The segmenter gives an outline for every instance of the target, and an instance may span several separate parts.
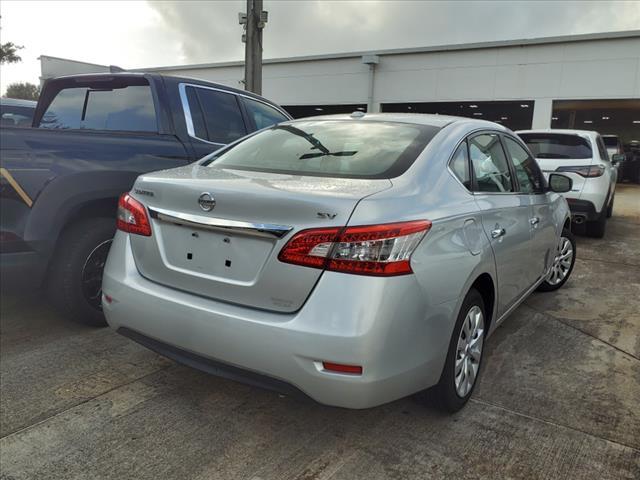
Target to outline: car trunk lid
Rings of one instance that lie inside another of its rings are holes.
[[[323,271],[284,263],[278,260],[278,253],[295,232],[307,228],[345,226],[359,199],[391,187],[388,179],[350,179],[243,171],[192,165],[187,167],[141,176],[130,194],[147,206],[153,231],[150,237],[131,235],[131,242],[136,265],[142,275],[155,282],[209,298],[273,311],[290,312],[300,309]]]

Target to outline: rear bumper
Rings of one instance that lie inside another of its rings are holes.
[[[599,215],[593,203],[587,200],[567,199],[568,204],[571,212],[571,216],[574,221],[578,218],[582,220],[588,221],[592,221],[597,219]]]
[[[145,279],[136,269],[127,235],[118,231],[109,256],[103,281],[103,292],[113,299],[111,303],[103,302],[105,315],[111,327],[172,358],[209,372],[254,384],[257,377],[268,380],[269,388],[299,390],[320,403],[349,408],[367,408],[395,400],[432,386],[439,381],[456,315],[458,299],[429,307],[413,275],[392,278],[358,277],[332,272],[323,275],[305,304],[298,312],[287,314],[274,313],[215,301],[168,288]],[[321,361],[363,366],[362,375],[332,373],[323,370]]]

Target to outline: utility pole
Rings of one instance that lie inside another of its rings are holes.
[[[245,76],[244,78],[245,90],[258,94],[262,94],[262,32],[268,20],[268,12],[262,10],[263,6],[263,0],[247,0],[247,13],[239,13],[239,23],[244,26],[245,32],[242,36],[242,39],[245,44]]]

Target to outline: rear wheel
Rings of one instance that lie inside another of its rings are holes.
[[[102,284],[102,274],[115,230],[115,223],[113,219],[105,218],[96,218],[79,222],[66,229],[60,238],[59,243],[50,272],[49,281],[49,296],[52,302],[62,314],[76,322],[94,326],[105,326],[106,322],[103,315],[101,306]]]
[[[471,288],[464,300],[457,319],[450,342],[445,364],[439,383],[422,394],[427,400],[441,410],[452,413],[458,411],[466,404],[472,393],[479,375],[482,358],[486,327],[487,323],[483,298],[477,290]]]
[[[611,218],[613,213],[614,202],[615,198],[615,193],[612,197],[607,209],[607,215],[606,213],[607,218]]]
[[[551,269],[546,279],[538,287],[538,291],[553,291],[558,289],[564,285],[570,276],[575,262],[576,243],[572,232],[567,229],[564,229],[560,238]]]
[[[606,228],[607,216],[607,209],[605,206],[602,211],[599,215],[597,219],[593,221],[586,222],[586,234],[591,237],[598,238],[603,238],[605,234]]]

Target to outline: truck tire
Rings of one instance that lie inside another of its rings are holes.
[[[107,325],[102,312],[101,301],[101,293],[102,273],[107,256],[115,231],[115,221],[110,218],[94,218],[81,221],[66,228],[59,239],[57,248],[54,255],[48,278],[48,292],[50,300],[61,313],[75,322],[98,327]]]
[[[605,206],[601,212],[596,220],[592,221],[586,222],[586,232],[587,236],[595,238],[603,238],[605,234],[606,229],[607,217],[607,207]]]

